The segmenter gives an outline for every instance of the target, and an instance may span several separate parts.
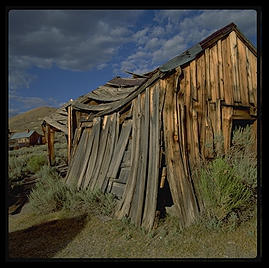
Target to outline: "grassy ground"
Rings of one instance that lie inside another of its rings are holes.
[[[159,223],[158,228],[148,233],[135,227],[126,221],[121,221],[104,216],[102,217],[95,215],[82,215],[78,212],[72,215],[64,211],[60,211],[45,215],[37,216],[32,213],[28,203],[18,215],[9,215],[9,257],[12,258],[155,258],[255,258],[257,254],[257,224],[255,216],[236,228],[228,229],[219,228],[217,229],[207,228],[200,221],[183,230],[177,227],[175,218],[169,217]]]

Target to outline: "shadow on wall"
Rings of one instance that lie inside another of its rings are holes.
[[[8,234],[8,257],[11,258],[49,258],[53,257],[56,253],[66,247],[84,227],[86,223],[86,215],[82,215],[77,217],[65,219],[55,220],[30,227],[26,229],[13,232]]]

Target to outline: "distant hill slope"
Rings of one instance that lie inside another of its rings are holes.
[[[48,114],[54,113],[57,109],[58,108],[50,107],[43,106],[41,107],[35,108],[26,112],[17,115],[13,117],[9,118],[9,126],[8,126],[11,131],[20,132],[21,132],[27,129],[34,130],[36,130],[38,133],[43,134],[41,126],[44,117],[50,115]]]

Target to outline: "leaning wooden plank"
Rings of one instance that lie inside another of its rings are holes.
[[[163,115],[164,137],[166,152],[167,179],[170,187],[171,193],[179,219],[180,225],[185,226],[189,224],[194,220],[198,213],[198,209],[195,196],[193,187],[191,183],[191,178],[186,177],[184,171],[183,173],[184,167],[183,162],[177,142],[171,139],[174,129],[174,120],[172,120],[175,107],[174,108],[173,101],[173,93],[171,89],[173,88],[173,81],[170,77],[167,82],[168,86],[166,92],[164,108]]]
[[[129,121],[125,121],[122,126],[121,133],[118,141],[115,147],[115,148],[112,159],[107,175],[110,178],[116,178],[120,164],[122,160],[123,156],[128,140],[131,131],[132,123],[129,119]]]
[[[107,144],[106,150],[104,156],[101,169],[100,172],[100,182],[99,180],[100,185],[100,189],[104,192],[106,191],[107,184],[108,182],[107,173],[112,157],[116,141],[116,137],[117,121],[118,116],[117,113],[114,113],[110,118],[111,121],[108,135]]]
[[[136,205],[132,201],[132,206],[135,210],[134,212],[133,221],[136,226],[140,226],[142,219],[143,213],[143,209],[145,193],[146,182],[147,177],[148,153],[149,128],[149,88],[147,88],[143,97],[142,110],[141,115],[142,113],[141,124],[141,135],[142,139],[140,141],[140,154],[139,161],[138,176],[136,186],[137,192],[136,197]],[[130,211],[130,215],[131,213],[133,211]]]
[[[92,151],[93,141],[95,136],[96,130],[96,122],[94,122],[95,124],[92,128],[88,138],[85,154],[84,159],[85,159],[83,165],[81,167],[81,172],[79,177],[78,178],[77,188],[80,189],[81,185],[85,175],[85,173],[87,169],[89,161],[90,156]]]
[[[137,99],[133,100],[133,116],[132,139],[132,164],[131,171],[129,174],[129,176],[122,198],[118,204],[116,209],[115,216],[119,219],[123,218],[125,216],[129,216],[130,207],[134,192],[136,183],[137,175],[137,171],[139,154],[140,132],[140,119],[138,113],[140,109],[140,96],[139,94]]]
[[[139,144],[139,152],[137,168],[136,177],[136,182],[134,188],[133,195],[130,206],[129,215],[128,215],[132,223],[133,223],[137,226],[140,226],[141,219],[137,221],[137,216],[138,200],[139,196],[140,188],[144,188],[141,182],[142,160],[142,150],[141,145],[143,142],[144,135],[143,133],[145,121],[144,107],[145,99],[145,94],[141,94],[138,96],[139,100],[140,106],[138,106],[138,118],[140,126],[140,136],[141,136]]]
[[[105,126],[105,130],[103,130],[101,134],[100,145],[100,155],[98,152],[99,158],[97,162],[98,167],[100,164],[100,167],[96,169],[96,174],[95,172],[94,177],[96,177],[95,188],[97,189],[101,189],[103,183],[105,178],[105,170],[107,167],[108,163],[106,163],[106,159],[108,159],[109,147],[110,149],[111,143],[111,126],[112,122],[111,117],[113,117],[113,115],[107,115],[106,125]]]
[[[104,116],[102,124],[99,149],[98,150],[97,158],[94,170],[92,177],[92,180],[93,188],[95,188],[97,184],[100,171],[103,159],[106,146],[109,126],[108,116]]]
[[[158,188],[159,176],[159,165],[160,141],[159,112],[159,92],[160,88],[158,83],[152,90],[150,97],[150,116],[149,121],[150,119],[149,125],[150,123],[149,130],[149,158],[147,178],[148,178],[146,188],[145,206],[143,214],[142,225],[145,229],[150,230],[153,226],[155,218],[156,213],[157,201]]]
[[[93,190],[91,186],[91,182],[92,176],[94,169],[97,157],[98,149],[99,145],[100,131],[101,125],[101,121],[100,117],[94,119],[97,121],[93,127],[93,132],[92,130],[93,136],[93,142],[92,149],[91,153],[89,157],[89,160],[87,168],[85,175],[84,182],[82,186],[83,189],[90,188],[90,190]]]
[[[69,166],[68,175],[65,180],[68,185],[78,184],[77,183],[77,178],[78,172],[83,154],[85,150],[85,144],[87,140],[88,136],[88,132],[89,131],[85,130],[83,132],[77,148],[74,155],[73,160],[72,162],[71,160],[71,165]]]

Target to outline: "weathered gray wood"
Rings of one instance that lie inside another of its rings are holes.
[[[170,187],[171,193],[176,210],[179,217],[179,222],[184,226],[185,226],[191,223],[197,215],[198,211],[196,200],[194,193],[193,187],[190,180],[184,171],[184,166],[182,157],[180,152],[180,148],[177,141],[172,138],[176,126],[174,120],[172,119],[176,108],[173,99],[175,97],[172,90],[174,87],[174,83],[173,78],[168,78],[167,81],[166,92],[163,115],[164,137],[166,152],[167,179]]]
[[[110,164],[114,149],[115,145],[117,122],[117,115],[115,112],[110,118],[111,121],[109,130],[108,135],[107,144],[103,160],[102,165],[99,176],[100,176],[99,181],[100,188],[104,193],[105,191],[107,186],[108,180],[106,176]]]
[[[122,184],[115,181],[113,181],[110,191],[110,193],[112,193],[116,195],[119,199],[122,197],[124,191],[125,185],[126,184]]]
[[[74,161],[72,161],[71,166],[70,164],[68,175],[65,180],[68,185],[78,184],[77,183],[77,179],[80,173],[80,168],[82,163],[82,159],[84,159],[84,157],[86,146],[87,141],[89,133],[89,130],[85,129],[83,132],[80,140],[78,146],[74,155]]]
[[[138,98],[133,101],[133,118],[132,139],[132,165],[131,170],[122,198],[118,204],[118,205],[115,212],[115,217],[119,218],[120,219],[125,216],[129,216],[130,207],[134,192],[137,176],[137,170],[139,153],[140,131],[140,119],[138,116],[140,109],[140,101],[141,99],[139,94]]]
[[[81,172],[79,178],[78,176],[77,189],[80,189],[83,179],[85,175],[85,173],[87,169],[88,164],[90,155],[92,151],[93,140],[96,132],[96,126],[93,126],[93,127],[90,132],[88,139],[86,148],[85,155],[83,159],[84,160],[82,165],[81,168]]]
[[[95,116],[93,115],[89,117],[89,120],[92,120],[93,117],[98,116],[102,116],[106,114],[111,113],[117,110],[123,106],[127,103],[131,101],[135,98],[158,79],[165,75],[158,70],[150,77],[150,78],[138,87],[136,91],[135,91],[131,94],[125,98],[121,100],[117,103],[115,102],[112,107],[104,111],[102,111],[96,114]]]
[[[159,84],[156,84],[156,86],[150,90],[153,90],[150,94],[150,119],[149,117],[150,123],[150,130],[149,137],[150,135],[149,144],[149,156],[148,171],[147,178],[148,178],[146,190],[145,206],[143,216],[142,223],[142,227],[148,230],[152,228],[154,223],[155,216],[157,204],[158,183],[159,175],[159,168],[160,138],[159,115]]]
[[[148,151],[149,129],[149,88],[147,88],[143,97],[141,116],[141,131],[140,150],[138,170],[137,176],[137,180],[135,192],[131,207],[130,214],[132,220],[136,226],[140,226],[142,221],[145,191],[147,175],[146,173],[147,169],[148,159]]]
[[[114,151],[112,159],[107,175],[110,178],[116,178],[120,164],[122,160],[123,156],[128,140],[131,131],[132,123],[130,120],[123,123],[120,136]]]
[[[108,164],[106,161],[108,158],[109,151],[111,146],[111,124],[113,123],[112,119],[113,115],[108,115],[107,117],[106,128],[107,135],[103,137],[105,137],[107,138],[103,139],[104,149],[103,155],[104,156],[100,157],[100,166],[95,186],[96,189],[101,189],[102,186],[105,178],[109,162]]]
[[[130,173],[131,167],[124,167],[120,169],[119,178],[118,176],[117,182],[126,184],[128,177]]]
[[[108,116],[104,116],[101,130],[100,143],[98,151],[97,158],[94,170],[92,177],[92,187],[95,188],[97,183],[101,167],[103,159],[106,146],[107,142],[108,131],[109,127],[109,123]]]
[[[88,186],[92,191],[91,184],[91,180],[95,165],[96,159],[97,159],[97,155],[99,144],[100,131],[101,123],[101,119],[99,118],[95,118],[96,122],[93,127],[94,128],[92,134],[93,132],[93,141],[92,150],[89,159],[88,165],[85,176],[83,185],[82,186],[83,189],[86,189]]]

